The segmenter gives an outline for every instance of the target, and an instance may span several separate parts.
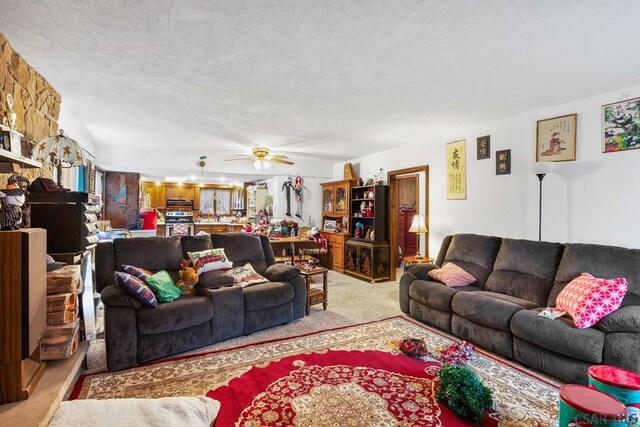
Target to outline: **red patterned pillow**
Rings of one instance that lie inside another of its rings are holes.
[[[572,318],[577,328],[582,329],[590,327],[596,324],[605,316],[615,311],[619,308],[626,293],[628,286],[627,282],[624,278],[606,279],[597,278],[588,273],[582,273],[580,276],[569,282],[559,294],[556,301],[556,307],[567,312]]]
[[[470,285],[472,283],[476,282],[475,277],[460,267],[452,263],[447,263],[441,268],[432,270],[427,273],[429,277],[445,284],[450,287],[458,287]]]

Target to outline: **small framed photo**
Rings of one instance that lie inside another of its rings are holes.
[[[325,220],[323,230],[328,231],[335,231],[337,221],[335,220]]]
[[[10,132],[10,142],[11,152],[19,156],[23,156],[22,155],[21,136],[17,132],[11,131]]]
[[[490,134],[485,136],[479,137],[477,139],[477,160],[486,159],[490,159]]]
[[[511,149],[502,150],[496,151],[496,175],[507,175],[511,173]]]
[[[571,114],[537,121],[536,140],[536,162],[551,162],[574,161],[576,157],[576,138],[577,114]]]

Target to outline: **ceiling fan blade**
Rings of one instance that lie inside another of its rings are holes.
[[[239,158],[229,159],[225,159],[225,161],[244,161],[253,160],[249,157],[245,158]]]
[[[290,161],[277,158],[272,158],[267,161],[270,161],[276,163],[286,164],[288,165],[292,165],[295,163]]]
[[[285,159],[289,157],[285,155],[284,155],[271,155],[270,158],[278,158]]]

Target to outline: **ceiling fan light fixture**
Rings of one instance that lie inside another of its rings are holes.
[[[271,167],[271,163],[269,161],[265,160],[261,161],[263,162],[263,166],[265,169],[269,169]]]
[[[263,168],[263,164],[262,160],[258,159],[256,159],[253,163],[254,168],[257,169],[261,169]]]

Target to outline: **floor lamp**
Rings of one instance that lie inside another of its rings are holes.
[[[543,184],[543,180],[546,175],[546,173],[536,173],[537,178],[538,176],[539,182],[539,216],[538,220],[539,236],[539,241],[541,241],[541,237],[542,215],[542,196]]]

